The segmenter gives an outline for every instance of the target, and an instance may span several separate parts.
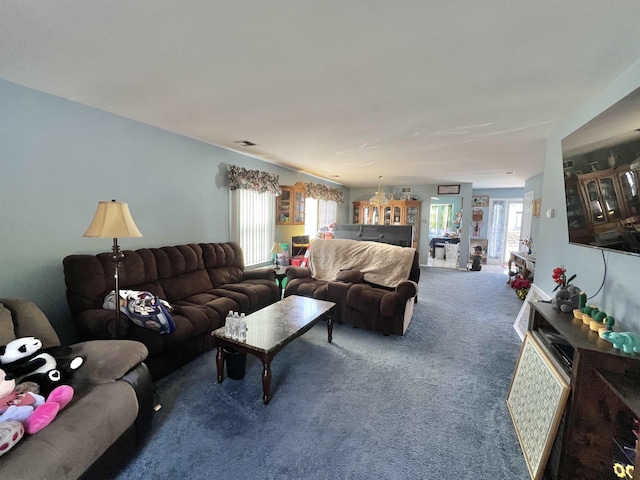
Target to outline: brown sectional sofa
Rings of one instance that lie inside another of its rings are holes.
[[[153,385],[148,369],[143,362],[148,351],[141,343],[126,340],[82,342],[72,345],[72,356],[83,356],[84,363],[67,382],[74,388],[74,397],[68,405],[58,413],[53,422],[34,435],[26,435],[12,448],[0,457],[0,479],[99,479],[114,478],[118,470],[131,458],[150,432],[153,413]],[[0,345],[4,345],[17,338],[33,336],[41,340],[44,348],[59,346],[60,340],[43,312],[30,301],[13,298],[2,298],[0,302]]]
[[[175,308],[171,315],[177,328],[170,334],[162,334],[137,326],[122,315],[120,327],[121,338],[139,341],[147,347],[149,353],[146,363],[154,380],[167,374],[214,346],[212,331],[224,325],[227,313],[231,310],[248,314],[276,302],[281,297],[275,279],[275,271],[272,267],[245,271],[242,250],[236,242],[191,244],[124,251],[124,258],[119,269],[120,289],[148,291],[169,302]],[[110,339],[116,337],[115,311],[102,309],[104,298],[113,288],[113,265],[111,252],[95,255],[70,255],[63,260],[68,303],[81,339]]]
[[[315,240],[310,246],[310,267],[296,267],[292,266],[287,268],[287,281],[284,296],[300,295],[336,302],[334,318],[336,322],[350,324],[356,327],[364,328],[386,334],[404,335],[412,317],[414,304],[417,300],[418,282],[420,277],[419,254],[415,249],[411,248],[379,244],[375,242],[357,242],[353,240]],[[314,270],[314,255],[319,255],[318,250],[328,257],[335,253],[341,263],[340,268],[332,278],[320,278]],[[405,257],[413,255],[402,277],[392,286],[373,283],[367,278],[379,278],[387,269],[391,271],[397,262],[400,253]],[[368,265],[370,258],[355,258],[359,255],[375,257],[375,273]]]

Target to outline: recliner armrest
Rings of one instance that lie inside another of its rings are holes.
[[[275,269],[272,267],[265,267],[261,268],[253,269],[243,271],[243,280],[260,279],[274,280],[274,283],[276,278],[275,273]]]
[[[128,340],[94,340],[71,345],[72,351],[70,357],[83,356],[84,364],[73,374],[72,386],[93,385],[113,382],[122,378],[132,369],[145,360],[148,354],[147,346],[139,342]]]
[[[401,300],[405,301],[411,298],[416,296],[418,292],[418,286],[416,282],[409,280],[402,282],[396,286],[396,293]]]

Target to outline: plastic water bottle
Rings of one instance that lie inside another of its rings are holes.
[[[225,336],[230,337],[232,337],[232,313],[230,310],[227,314],[225,322]]]
[[[239,326],[239,340],[243,342],[246,342],[247,334],[247,324],[246,320],[245,315],[244,313],[241,313],[239,319],[238,328]]]
[[[238,312],[233,312],[232,315],[232,339],[237,340],[239,339],[239,335],[240,331],[239,326],[239,316]]]

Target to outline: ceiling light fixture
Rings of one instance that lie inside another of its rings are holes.
[[[386,205],[390,202],[384,193],[381,188],[380,183],[381,176],[379,176],[379,182],[378,191],[376,191],[374,196],[369,200],[370,205],[377,206]]]

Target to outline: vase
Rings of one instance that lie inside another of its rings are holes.
[[[528,247],[528,249],[527,254],[530,255],[532,254],[532,251],[530,247]]]

